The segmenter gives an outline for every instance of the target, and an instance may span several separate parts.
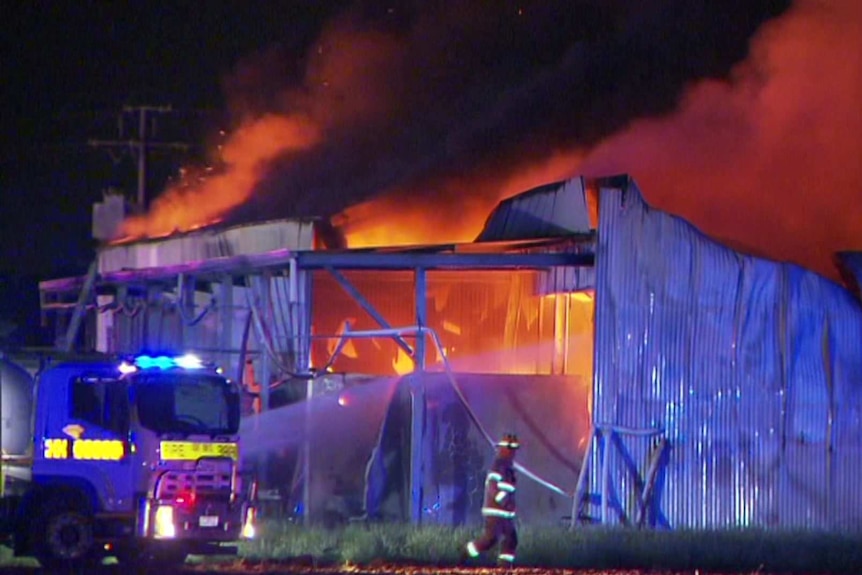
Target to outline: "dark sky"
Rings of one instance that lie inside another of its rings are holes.
[[[134,195],[135,175],[131,158],[88,146],[88,140],[117,138],[117,112],[127,105],[171,105],[175,112],[159,117],[157,138],[191,144],[189,152],[156,152],[151,159],[150,188],[154,198],[181,166],[204,164],[221,127],[233,155],[227,161],[228,172],[242,172],[251,150],[256,150],[254,182],[237,203],[227,199],[226,218],[236,220],[306,213],[331,215],[380,195],[424,202],[470,203],[476,198],[497,201],[503,179],[511,186],[521,172],[556,154],[583,154],[626,134],[640,119],[673,117],[693,84],[712,81],[731,86],[741,64],[751,58],[752,39],[768,25],[785,20],[799,7],[786,0],[600,0],[468,2],[449,0],[406,2],[334,2],[298,0],[265,2],[69,3],[34,1],[4,11],[2,149],[0,172],[0,271],[4,304],[0,314],[28,324],[32,318],[11,302],[20,297],[31,303],[36,296],[34,280],[83,273],[92,254],[91,206],[110,185]],[[595,165],[618,169],[599,154]],[[258,149],[262,142],[275,142],[275,148]],[[625,150],[640,146],[624,140]]]
[[[90,139],[118,139],[118,115],[123,106],[170,105],[176,113],[159,116],[158,136],[167,141],[181,141],[193,146],[188,152],[155,153],[151,158],[150,184],[154,192],[163,187],[167,176],[196,156],[226,115],[224,81],[239,63],[264,51],[283,50],[287,63],[300,70],[306,48],[326,21],[346,3],[329,1],[115,3],[54,1],[19,2],[4,11],[0,73],[3,82],[2,143],[0,166],[0,317],[10,319],[29,333],[23,338],[32,343],[38,321],[38,280],[83,273],[92,257],[94,244],[90,236],[92,205],[108,187],[118,187],[133,195],[136,187],[135,164],[128,153],[114,153],[88,146]],[[126,128],[125,137],[135,136],[133,122]]]
[[[225,114],[224,80],[241,61],[265,50],[282,49],[298,68],[305,49],[327,19],[341,6],[338,2],[176,2],[158,3],[60,2],[38,1],[19,3],[14,10],[4,10],[3,87],[2,214],[1,271],[53,274],[65,269],[79,269],[90,254],[84,250],[90,227],[91,205],[109,185],[120,185],[133,195],[135,186],[134,165],[126,153],[116,164],[107,152],[87,146],[90,139],[117,139],[117,113],[126,105],[171,105],[177,112],[159,118],[159,136],[201,147],[205,142],[199,139],[218,127],[218,122]],[[153,187],[162,187],[165,170],[175,170],[187,156],[157,153],[153,159]],[[126,136],[134,136],[132,121]]]

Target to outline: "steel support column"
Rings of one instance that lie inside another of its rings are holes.
[[[289,261],[288,292],[288,303],[290,332],[289,337],[294,359],[294,372],[309,375],[311,367],[311,315],[312,275],[307,271],[299,267],[295,258]],[[302,520],[305,524],[309,523],[312,509],[311,504],[311,495],[312,465],[311,458],[312,448],[312,413],[311,406],[314,395],[314,380],[310,376],[306,383],[306,398],[304,414],[304,431],[302,458],[303,483],[302,502]]]
[[[195,303],[196,281],[195,276],[188,276],[181,273],[178,277],[178,305],[182,309],[178,309],[180,329],[180,349],[184,350],[190,345],[195,343],[193,338],[190,333],[192,327],[186,324],[185,317],[194,317],[195,311]]]
[[[294,360],[293,370],[298,373],[309,373],[311,368],[311,331],[312,281],[312,274],[296,265],[296,259],[292,259],[289,264],[288,304],[290,333],[289,338]]]
[[[411,486],[411,519],[414,524],[421,524],[423,504],[424,452],[426,413],[426,398],[424,382],[425,356],[425,335],[423,330],[427,327],[426,270],[422,268],[416,268],[414,272],[415,282],[415,297],[416,323],[419,328],[415,342],[414,371],[410,381],[411,385],[411,463],[410,468]]]
[[[262,351],[261,356],[260,393],[260,408],[262,413],[269,409],[270,397],[270,383],[272,372],[272,359],[267,350],[267,346],[266,342],[260,342],[260,347]],[[272,326],[271,308],[272,310],[271,295],[271,273],[265,270],[259,279],[260,283],[260,292],[259,309],[262,321],[266,321],[268,325]],[[275,341],[271,343],[275,346]],[[272,351],[277,352],[274,348]]]
[[[233,348],[233,332],[234,314],[233,291],[233,276],[226,275],[221,278],[219,290],[220,294],[218,301],[218,309],[220,328],[219,338],[220,346],[223,351],[219,360],[219,364],[224,367],[231,365],[233,360],[231,351]]]
[[[82,287],[80,292],[61,347],[64,351],[68,352],[74,349],[78,335],[79,329],[81,324],[84,320],[87,312],[87,304],[92,298],[93,289],[98,271],[98,259],[95,259],[90,265]]]
[[[114,316],[114,328],[115,334],[116,350],[122,353],[134,353],[137,351],[132,348],[130,340],[132,331],[131,326],[132,319],[130,315],[124,311],[122,311]],[[128,285],[120,285],[117,290],[115,303],[123,310],[127,309],[128,303]]]
[[[161,287],[157,284],[147,284],[145,287],[145,299],[143,313],[144,313],[141,339],[143,349],[160,349],[162,339],[161,328],[161,320],[162,309],[160,300],[161,296]]]
[[[426,362],[426,339],[423,331],[427,326],[427,293],[426,270],[423,268],[416,268],[414,272],[415,280],[415,296],[416,324],[420,329],[415,344],[415,369],[421,372],[425,370]]]
[[[271,326],[270,274],[267,270],[257,275],[246,276],[245,281],[249,306],[249,320],[257,327],[254,331],[260,353],[259,372],[256,377],[258,386],[260,412],[254,418],[255,429],[260,425],[262,414],[269,409],[271,369],[272,360],[270,356],[270,342],[265,341],[266,335],[265,321]],[[261,486],[267,489],[271,488],[270,481],[270,466],[272,462],[271,454],[261,450],[257,456],[256,467],[257,478]]]

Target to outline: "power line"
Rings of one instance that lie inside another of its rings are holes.
[[[113,150],[130,151],[137,160],[137,204],[141,210],[146,209],[147,196],[146,191],[147,160],[148,152],[155,149],[171,149],[188,150],[190,146],[185,142],[174,141],[170,142],[152,140],[150,136],[150,122],[154,115],[170,113],[174,110],[169,106],[161,106],[143,105],[141,106],[124,106],[118,117],[118,125],[119,137],[115,140],[89,140],[89,145],[98,148],[107,148],[109,152]],[[137,137],[124,139],[126,115],[137,115]]]

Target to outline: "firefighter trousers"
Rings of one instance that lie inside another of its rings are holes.
[[[492,548],[499,540],[500,544],[500,549],[498,557],[500,561],[511,564],[514,560],[516,550],[518,543],[517,533],[513,519],[497,517],[486,517],[484,530],[480,537],[468,544],[468,550],[471,555],[478,555]]]

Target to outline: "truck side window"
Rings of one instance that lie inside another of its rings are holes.
[[[129,416],[127,388],[112,380],[96,380],[79,378],[71,381],[71,417],[94,425],[120,435],[127,433]]]
[[[74,379],[71,383],[71,418],[78,419],[96,425],[100,427],[104,427],[104,385],[99,383],[88,381],[81,379]]]

